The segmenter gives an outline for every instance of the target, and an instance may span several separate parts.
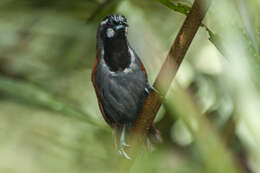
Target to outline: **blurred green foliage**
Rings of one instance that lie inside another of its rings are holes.
[[[112,132],[102,119],[91,82],[91,71],[95,58],[96,31],[98,24],[103,17],[112,13],[122,13],[128,18],[130,43],[142,59],[147,69],[152,84],[184,19],[186,13],[193,1],[187,0],[83,0],[1,0],[0,5],[0,147],[0,172],[6,173],[75,172],[119,172],[122,168],[120,164],[121,159],[113,145]],[[171,88],[165,102],[157,117],[156,124],[161,131],[164,141],[151,152],[141,153],[130,172],[176,172],[180,173],[199,172],[260,172],[259,128],[260,118],[259,80],[260,68],[259,54],[260,42],[260,2],[256,0],[220,0],[213,2],[203,23],[217,36],[217,42],[208,39],[210,34],[205,28],[201,27],[190,48]]]

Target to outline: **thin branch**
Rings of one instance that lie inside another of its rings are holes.
[[[183,25],[179,32],[161,69],[155,81],[154,85],[153,85],[155,89],[160,91],[160,94],[153,90],[148,96],[146,100],[142,110],[132,130],[132,137],[130,142],[133,146],[144,140],[144,138],[152,124],[160,107],[162,103],[162,100],[165,96],[176,74],[178,69],[181,64],[188,49],[195,35],[198,30],[210,4],[208,0],[195,0],[191,9],[185,20]]]
[[[191,6],[190,8],[189,6],[179,3],[177,5],[173,4],[170,0],[157,0],[157,1],[166,6],[172,10],[178,12],[187,16],[189,11],[190,11]],[[201,27],[204,27],[208,33],[209,35],[209,41],[218,49],[220,53],[224,56],[224,52],[223,45],[221,44],[219,35],[212,32],[205,24],[201,23]]]

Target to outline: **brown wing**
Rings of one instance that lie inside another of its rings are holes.
[[[138,59],[141,65],[142,72],[143,70],[147,79],[147,73],[145,68],[139,56],[137,56]]]
[[[94,68],[93,68],[91,77],[93,86],[94,86],[96,94],[98,100],[98,104],[103,117],[108,124],[112,127],[113,127],[113,123],[108,119],[104,112],[103,106],[102,106],[101,102],[101,98],[99,92],[99,91],[96,85],[95,78],[96,66],[98,62],[98,60],[97,58],[94,64]]]

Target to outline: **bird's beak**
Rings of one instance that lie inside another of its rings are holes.
[[[128,24],[127,23],[123,23],[123,24],[116,26],[115,29],[117,31],[121,31],[125,30],[128,26]]]
[[[125,27],[127,27],[123,25],[119,25],[115,27],[116,32],[117,31],[121,31],[125,30]]]

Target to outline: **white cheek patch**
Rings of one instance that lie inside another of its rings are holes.
[[[108,28],[106,33],[108,38],[110,38],[114,36],[115,35],[115,31],[111,28]]]

